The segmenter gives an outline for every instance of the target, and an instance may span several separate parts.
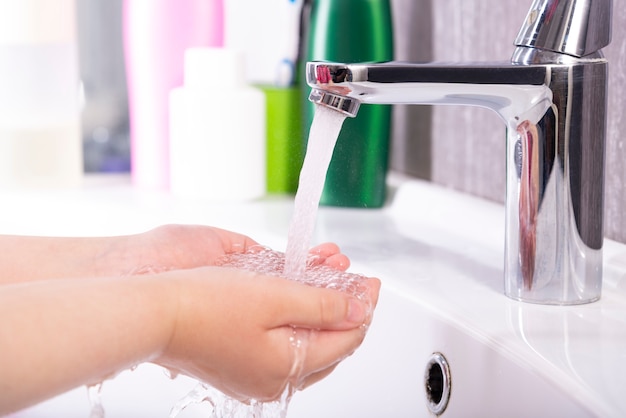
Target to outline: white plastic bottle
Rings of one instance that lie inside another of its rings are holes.
[[[0,189],[63,187],[72,187],[80,184],[83,171],[82,146],[80,131],[78,56],[77,49],[75,0],[22,0],[18,1],[0,1]]]
[[[216,201],[243,201],[257,198],[266,194],[266,164],[265,97],[261,90],[246,85],[243,55],[233,50],[214,48],[191,48],[185,51],[184,74],[184,85],[172,90],[170,97],[170,186],[173,194],[189,198]]]
[[[131,157],[131,175],[134,186],[150,189],[167,189],[169,185],[169,129],[168,100],[171,89],[180,86],[183,81],[183,56],[186,49],[192,47],[221,47],[223,43],[223,0],[123,0],[124,45],[129,105]]]

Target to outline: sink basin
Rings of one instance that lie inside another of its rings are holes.
[[[426,183],[411,181],[400,186],[390,205],[378,214],[366,212],[356,213],[335,209],[325,209],[319,216],[323,239],[336,240],[354,261],[353,269],[382,278],[384,285],[374,322],[363,346],[325,381],[308,389],[295,398],[290,409],[293,417],[343,417],[347,416],[374,417],[386,416],[403,417],[429,416],[429,394],[424,385],[429,360],[434,352],[443,354],[449,366],[451,388],[449,402],[442,417],[488,416],[501,417],[557,416],[582,417],[617,417],[626,415],[626,401],[622,393],[626,385],[626,368],[623,361],[626,345],[626,246],[609,241],[605,243],[604,293],[600,301],[592,304],[564,307],[528,304],[512,300],[503,295],[504,210],[502,206]]]
[[[354,262],[350,270],[382,278],[383,286],[374,321],[361,348],[337,368],[328,378],[293,396],[288,418],[328,417],[393,418],[432,416],[429,408],[438,408],[443,417],[491,416],[522,417],[536,416],[607,417],[626,415],[626,362],[626,246],[606,240],[604,289],[601,301],[586,305],[559,307],[528,304],[508,299],[503,293],[504,210],[502,206],[426,183],[392,177],[397,188],[387,207],[379,210],[361,210],[325,207],[320,210],[314,242],[336,241]],[[289,198],[273,197],[246,204],[214,204],[177,200],[163,193],[133,191],[126,178],[90,179],[85,189],[66,193],[61,200],[45,193],[2,196],[3,202],[11,202],[0,224],[3,233],[31,233],[60,235],[130,233],[171,222],[211,224],[243,232],[276,249],[283,249],[293,202]],[[172,381],[159,367],[146,364],[104,383],[101,396],[108,417],[147,416],[167,416],[172,405],[195,386],[195,381],[181,376]],[[90,412],[86,388],[80,388],[18,413],[13,417],[88,417]],[[209,417],[206,404],[186,409],[179,417]],[[37,210],[45,203],[48,210],[43,216]]]
[[[589,417],[594,416],[590,409],[537,373],[489,344],[486,340],[449,321],[432,311],[395,291],[384,291],[376,318],[376,322],[367,338],[367,343],[324,382],[310,388],[297,395],[292,402],[289,417],[420,417],[429,416],[429,405],[442,403],[441,396],[425,389],[429,379],[438,379],[429,368],[429,361],[434,352],[443,355],[449,367],[450,389],[448,404],[441,415],[445,417],[469,417],[474,416],[491,417]]]

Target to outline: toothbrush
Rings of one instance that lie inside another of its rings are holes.
[[[298,57],[300,37],[300,21],[304,0],[283,0],[285,27],[285,33],[281,38],[282,42],[281,49],[283,51],[282,56],[277,65],[276,72],[275,85],[281,87],[287,87],[293,85],[295,81],[296,63]]]

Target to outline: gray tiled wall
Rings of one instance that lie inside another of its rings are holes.
[[[443,107],[403,106],[396,109],[391,165],[394,169],[456,189],[497,201],[503,201],[505,190],[505,127],[495,113],[485,109],[449,106]],[[513,50],[513,42],[531,4],[530,0],[511,1],[493,0],[392,0],[396,30],[396,58],[400,60],[421,61],[431,60],[444,61],[508,60]],[[610,63],[610,77],[605,205],[605,236],[626,243],[626,216],[623,209],[626,203],[625,185],[626,181],[626,117],[624,111],[626,88],[626,9],[616,0],[614,6],[612,43],[604,52]]]

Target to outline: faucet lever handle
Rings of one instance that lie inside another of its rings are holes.
[[[594,53],[608,45],[611,40],[612,0],[534,0],[531,6],[526,19],[520,30],[515,42],[516,46],[525,46],[581,57]]]

